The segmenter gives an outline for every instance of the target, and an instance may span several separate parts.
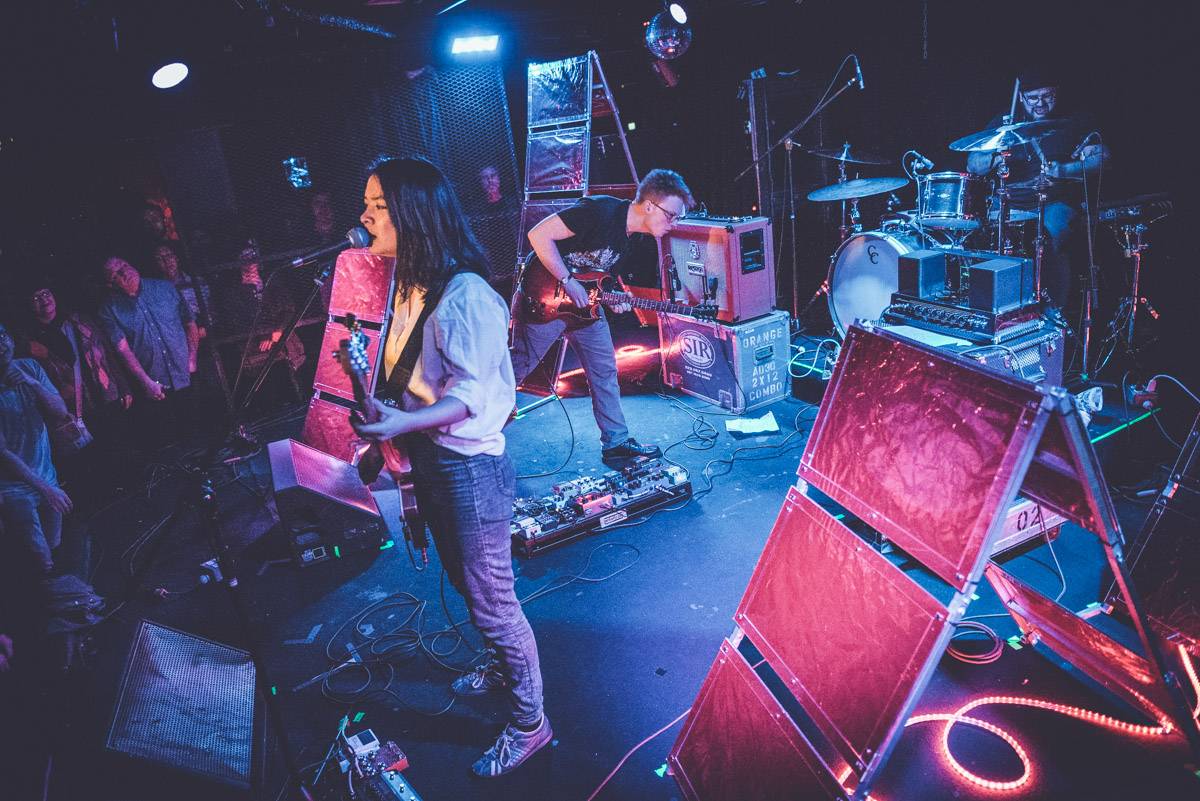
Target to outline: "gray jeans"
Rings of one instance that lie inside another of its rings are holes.
[[[513,719],[520,726],[537,724],[542,717],[543,685],[536,643],[528,621],[515,594],[510,531],[516,478],[509,456],[464,456],[434,443],[421,434],[404,437],[413,467],[418,506],[428,523],[442,564],[451,582],[465,599],[472,623],[496,652],[508,682]]]
[[[0,521],[5,540],[14,545],[22,558],[43,575],[51,574],[54,566],[51,551],[59,546],[61,539],[62,515],[49,506],[35,490],[25,491],[17,490],[4,494],[0,508]]]
[[[601,433],[601,443],[604,448],[616,447],[629,439],[629,433],[621,405],[615,350],[609,326],[602,312],[600,320],[586,325],[568,327],[564,320],[555,320],[545,323],[515,322],[513,347],[511,355],[516,381],[518,386],[538,364],[555,341],[564,334],[579,359],[588,379],[594,416]]]

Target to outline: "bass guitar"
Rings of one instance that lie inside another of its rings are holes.
[[[372,483],[385,468],[395,481],[399,490],[401,522],[410,541],[415,541],[426,564],[428,546],[424,534],[424,522],[418,515],[410,461],[406,453],[395,439],[381,442],[372,442],[361,455],[357,467],[364,485]],[[370,362],[367,349],[368,339],[355,315],[347,312],[345,319],[349,337],[341,340],[339,350],[334,354],[350,380],[359,414],[366,424],[377,423],[381,416],[370,400],[369,386]],[[393,405],[388,399],[381,399],[384,404]],[[412,532],[415,528],[420,532],[414,537]]]
[[[704,320],[715,320],[718,310],[716,304],[691,305],[636,297],[626,292],[617,278],[606,273],[583,273],[573,275],[587,289],[589,301],[588,306],[578,307],[571,301],[561,283],[534,258],[529,258],[521,275],[519,303],[527,318],[534,322],[543,323],[558,319],[586,322],[598,319],[600,307],[626,304],[634,308],[684,315]]]

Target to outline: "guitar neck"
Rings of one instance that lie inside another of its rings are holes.
[[[641,298],[629,294],[601,291],[598,298],[601,303],[610,303],[617,304],[624,303],[636,308],[686,315],[694,315],[696,311],[695,307],[678,303]]]

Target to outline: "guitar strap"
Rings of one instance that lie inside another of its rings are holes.
[[[386,379],[382,396],[399,402],[408,388],[422,349],[425,323],[436,308],[444,291],[444,287],[436,293],[426,293],[423,306],[412,328],[399,357]],[[457,271],[451,275],[450,281],[459,273]]]

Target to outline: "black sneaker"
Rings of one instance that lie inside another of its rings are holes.
[[[480,665],[472,670],[461,675],[452,682],[451,687],[453,694],[460,696],[478,696],[507,686],[507,680],[499,669],[499,662],[492,651],[486,660]]]
[[[655,458],[662,456],[662,450],[657,446],[640,444],[634,438],[629,438],[618,445],[601,450],[603,460],[618,459],[626,459],[638,457]]]
[[[531,732],[525,732],[510,724],[504,729],[495,742],[472,766],[472,772],[479,777],[498,777],[514,770],[535,753],[549,743],[553,737],[553,731],[544,713],[537,729]]]

